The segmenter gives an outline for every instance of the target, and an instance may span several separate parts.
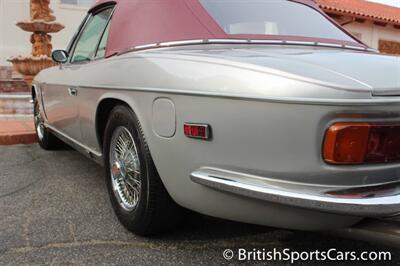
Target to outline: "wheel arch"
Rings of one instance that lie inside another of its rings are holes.
[[[103,149],[103,145],[105,130],[109,117],[110,114],[114,107],[118,105],[124,105],[128,107],[134,111],[129,105],[127,102],[118,98],[111,97],[109,98],[102,98],[97,106],[95,118],[95,125],[96,133],[99,145],[101,149],[102,151]]]
[[[158,168],[157,163],[154,159],[152,151],[150,146],[151,138],[149,135],[151,131],[146,126],[146,122],[145,115],[140,111],[139,104],[136,104],[135,100],[129,97],[127,98],[122,95],[112,94],[108,95],[104,95],[99,101],[96,112],[95,121],[95,128],[97,137],[99,144],[100,149],[103,151],[104,149],[103,145],[105,133],[106,126],[111,112],[115,106],[119,105],[123,105],[130,109],[136,117],[141,125],[141,128],[148,144],[151,157],[155,167],[157,171],[160,176],[162,182],[168,193],[172,196],[169,191],[165,183],[166,182],[163,177],[160,173]]]
[[[99,101],[97,105],[95,116],[95,128],[99,146],[103,151],[103,143],[105,131],[109,116],[114,107],[118,105],[123,105],[129,108],[136,116],[138,120],[142,123],[142,117],[136,104],[131,98],[127,98],[122,95],[114,94],[104,95]]]

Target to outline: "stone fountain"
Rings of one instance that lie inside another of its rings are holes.
[[[17,71],[22,74],[29,87],[30,87],[33,79],[41,70],[57,65],[51,58],[52,47],[51,40],[52,36],[48,33],[55,33],[61,31],[64,27],[61,23],[55,22],[56,18],[52,15],[53,11],[49,8],[50,0],[30,0],[30,13],[31,19],[28,21],[22,21],[17,23],[18,27],[25,31],[34,33],[31,35],[32,53],[30,56],[18,56],[9,58],[8,61],[12,63]]]

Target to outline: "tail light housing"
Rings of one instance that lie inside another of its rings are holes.
[[[335,123],[327,130],[324,141],[323,148],[323,157],[326,162],[330,164],[345,164],[350,165],[358,164],[377,163],[400,162],[400,123]]]

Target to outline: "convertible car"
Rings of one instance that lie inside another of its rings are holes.
[[[233,1],[205,0],[146,0],[118,1],[100,0],[92,7],[66,50],[54,50],[53,59],[60,64],[40,73],[34,80],[32,89],[36,129],[40,145],[45,149],[58,149],[65,142],[104,166],[110,198],[117,217],[126,228],[139,235],[149,235],[172,229],[181,221],[188,209],[206,215],[243,222],[276,227],[304,230],[321,230],[349,226],[367,217],[387,218],[400,214],[400,58],[380,54],[358,40],[325,15],[312,0],[237,0]]]

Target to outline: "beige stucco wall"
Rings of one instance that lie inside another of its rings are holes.
[[[30,33],[23,31],[15,25],[19,21],[24,20],[28,20],[30,16],[29,5],[29,0],[0,0],[0,65],[10,65],[6,60],[9,56],[21,54],[25,55],[30,54],[31,50],[30,37]],[[52,34],[53,38],[53,48],[65,48],[69,42],[75,31],[83,19],[87,11],[87,8],[60,4],[60,0],[51,0],[51,6],[58,21],[66,26],[64,30],[56,34]]]
[[[395,29],[393,26],[389,25],[385,27],[375,25],[371,22],[359,23],[355,22],[344,26],[349,32],[361,34],[361,38],[363,42],[376,49],[378,48],[379,40],[383,40],[400,42],[400,29]]]

